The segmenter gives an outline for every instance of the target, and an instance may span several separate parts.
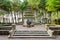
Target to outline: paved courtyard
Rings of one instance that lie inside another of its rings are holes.
[[[59,36],[55,38],[8,38],[8,35],[0,35],[0,40],[60,40],[60,36]],[[16,25],[16,30],[39,30],[46,31],[45,26],[43,25],[35,25],[35,27],[27,28],[29,27],[22,27],[22,25]]]
[[[22,30],[34,31],[46,31],[45,25],[43,24],[41,25],[34,25],[34,27],[23,27],[23,25],[16,25],[16,30],[20,30],[24,31]]]

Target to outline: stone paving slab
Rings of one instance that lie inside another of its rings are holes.
[[[16,30],[20,30],[24,31],[22,30],[34,31],[46,31],[45,25],[36,25],[33,27],[23,27],[23,25],[16,25]]]

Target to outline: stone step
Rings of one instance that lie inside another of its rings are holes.
[[[55,38],[55,36],[11,36],[13,37],[7,36],[10,38]]]
[[[12,34],[12,38],[22,38],[20,37],[24,38],[27,37],[25,38],[31,37],[29,38],[34,37],[38,38],[36,37],[45,38],[53,38],[46,32],[48,31],[29,31],[23,30],[25,31],[18,30],[20,31],[15,31],[13,35]],[[53,35],[53,37],[54,37],[54,36]]]
[[[43,34],[45,35],[41,34],[15,34],[12,36],[50,36],[47,34]]]
[[[17,36],[22,36],[20,35],[24,36],[22,35],[28,36],[35,35],[36,36],[40,36],[38,35],[43,36],[49,36],[47,32],[45,31],[15,31],[14,35]]]
[[[52,37],[46,32],[48,31],[15,31],[15,32],[12,37],[13,38],[17,38],[24,37],[22,38],[27,37],[36,37],[47,38],[47,37],[50,38]]]
[[[42,34],[47,34],[47,31],[15,31],[15,33],[20,33],[20,34],[24,33],[25,35],[25,33],[30,34],[28,33],[33,34],[38,34],[36,33],[40,34],[44,33]]]

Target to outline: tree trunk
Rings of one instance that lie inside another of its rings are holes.
[[[58,16],[58,10],[57,13],[57,25],[58,23],[58,19],[59,21]]]
[[[22,23],[24,23],[23,12],[22,10]]]
[[[11,19],[12,23],[14,23],[13,16],[12,10],[11,13],[12,21]]]
[[[4,13],[3,16],[3,24],[4,22],[5,19],[4,18]]]

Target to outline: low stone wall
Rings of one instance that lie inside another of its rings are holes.
[[[9,31],[12,29],[12,25],[4,24],[0,24],[0,35],[9,35]]]
[[[52,35],[56,36],[54,35],[60,35],[60,25],[50,24],[46,24],[45,26],[47,31],[50,36],[54,36]]]

